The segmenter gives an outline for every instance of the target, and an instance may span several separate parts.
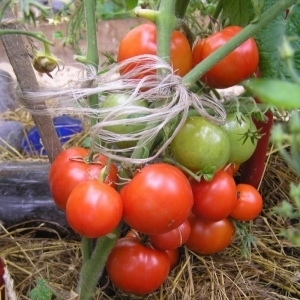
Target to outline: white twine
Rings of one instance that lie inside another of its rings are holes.
[[[146,163],[159,156],[171,142],[186,120],[191,106],[202,116],[211,122],[220,125],[225,123],[226,112],[219,100],[205,95],[198,95],[188,91],[182,83],[181,77],[175,74],[170,65],[155,55],[141,55],[112,66],[107,70],[101,70],[100,75],[94,74],[93,69],[86,70],[86,75],[73,82],[68,89],[52,88],[35,92],[19,92],[19,99],[28,110],[36,114],[56,113],[63,114],[79,114],[100,120],[97,124],[91,127],[90,132],[94,142],[93,147],[100,152],[115,160],[130,163]],[[154,155],[141,158],[131,158],[130,154],[137,147],[145,148],[148,141],[153,140],[171,120],[180,115],[180,120],[171,135]],[[101,108],[101,103],[107,95],[112,93],[128,95],[128,99],[118,106],[107,108]],[[126,134],[118,134],[105,129],[109,126],[128,125],[136,125],[143,124],[145,128],[137,132]],[[121,141],[140,141],[138,146],[119,149],[110,146]],[[87,100],[87,96],[98,94],[99,107],[89,107]],[[149,107],[138,106],[143,99],[149,102]],[[128,72],[118,77],[120,70],[126,70],[127,67]],[[47,110],[41,108],[46,101],[48,106]],[[135,67],[129,71],[129,67],[133,64]],[[131,116],[126,118],[123,116]]]

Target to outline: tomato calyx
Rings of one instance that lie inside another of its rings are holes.
[[[246,133],[242,134],[241,138],[238,140],[242,140],[242,144],[246,144],[244,143],[249,139],[251,140],[252,144],[255,144],[255,142],[262,138],[263,134],[260,133],[261,129],[261,128],[259,129],[254,131],[253,132],[250,128]]]

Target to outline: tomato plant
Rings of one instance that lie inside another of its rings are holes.
[[[85,237],[96,238],[107,234],[117,227],[122,218],[123,206],[122,200],[118,192],[110,186],[101,182],[92,180],[79,183],[72,191],[68,199],[66,207],[66,214],[67,220],[71,228],[76,232]]]
[[[229,113],[227,115],[225,124],[221,127],[226,131],[230,142],[230,153],[228,161],[232,163],[239,164],[244,162],[249,159],[254,152],[256,148],[258,136],[257,129],[252,119],[244,115],[238,116],[234,113]]]
[[[202,178],[200,181],[192,180],[191,183],[194,199],[194,203],[192,211],[196,216],[202,219],[209,221],[218,221],[228,217],[236,205],[237,201],[236,184],[232,176],[228,172],[221,170],[213,175],[212,180],[207,181]]]
[[[129,236],[119,239],[109,254],[106,264],[106,268],[108,276],[114,285],[124,291],[130,293],[137,295],[145,295],[154,291],[159,288],[162,283],[166,280],[170,270],[170,258],[166,251],[153,248],[153,247],[141,244],[137,238]]]
[[[104,182],[113,186],[114,188],[117,181],[117,166],[112,162],[108,164],[108,160],[106,156],[100,155],[94,158],[94,160],[90,163],[85,162],[83,158],[76,155],[79,154],[87,155],[88,150],[75,150],[66,151],[68,153],[61,152],[61,156],[57,156],[57,162],[55,159],[50,171],[50,188],[53,199],[58,207],[64,210],[69,196],[73,189],[81,182],[88,180],[99,180],[101,171],[107,172],[107,176],[105,177]],[[107,170],[103,169],[107,165]]]
[[[201,77],[201,81],[210,87],[215,88],[226,88],[231,87],[250,77],[257,69],[259,60],[259,52],[254,38],[250,38],[239,46],[220,61]],[[234,36],[242,30],[242,28],[238,26],[229,26],[204,39],[200,39],[193,49],[193,64],[196,65],[202,61],[212,53],[226,43]]]
[[[147,123],[126,124],[124,121],[124,124],[110,126],[104,127],[104,129],[115,133],[124,134],[130,134],[142,130],[146,127]],[[102,102],[100,107],[103,109],[108,108],[120,106],[124,105],[124,102],[129,99],[129,95],[118,93],[114,94],[111,94]],[[127,141],[122,141],[115,143],[117,147],[122,148],[126,148],[135,146],[137,142],[135,141],[125,140]],[[148,104],[146,100],[140,100],[142,101],[137,101],[132,105],[144,107],[148,107]],[[126,118],[130,118],[130,114],[125,114],[118,117],[117,120],[125,120]]]
[[[237,188],[237,203],[235,207],[230,214],[231,217],[237,220],[242,221],[249,221],[255,219],[260,213],[262,209],[263,205],[263,201],[261,195],[256,188],[251,185],[247,184],[238,184],[236,188]]]
[[[127,33],[121,41],[119,47],[117,61],[120,62],[133,57],[144,54],[150,54],[157,55],[157,45],[156,26],[152,23],[148,23],[146,24],[142,24],[136,27]],[[171,37],[170,58],[171,64],[174,70],[179,76],[183,76],[192,69],[192,53],[191,48],[187,39],[185,35],[181,31],[174,30]],[[130,66],[120,72],[125,73],[134,68],[138,64],[131,64]]]
[[[189,237],[185,244],[187,248],[197,253],[204,255],[208,255],[216,253],[221,251],[225,249],[231,243],[234,236],[235,230],[233,223],[228,218],[215,222],[206,221],[196,217],[195,215],[190,215],[189,220],[191,227],[191,232]]]
[[[176,228],[185,221],[189,214],[193,204],[193,197],[191,187],[189,182],[185,175],[177,168],[171,165],[164,163],[154,163],[141,169],[125,187],[121,194],[124,206],[124,212],[123,217],[126,223],[134,229],[142,233],[152,235],[165,233]]]
[[[178,162],[194,172],[210,170],[217,171],[223,168],[226,164],[228,160],[230,152],[230,145],[228,137],[225,131],[221,127],[211,123],[199,116],[197,116],[188,118],[171,143],[170,149],[173,155]]]
[[[191,228],[189,223],[186,219],[180,226],[170,231],[163,234],[155,235],[150,235],[149,238],[152,244],[156,247],[163,250],[170,250],[175,249],[179,247],[183,244],[185,243],[189,236]]]

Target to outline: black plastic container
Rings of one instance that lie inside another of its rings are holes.
[[[48,183],[48,174],[50,166],[49,162],[35,161],[15,161],[11,162],[0,162],[0,222],[7,228],[17,224],[23,223],[39,225],[42,221],[47,223],[47,227],[51,227],[60,233],[69,234],[69,228],[63,211],[56,207],[51,195]]]

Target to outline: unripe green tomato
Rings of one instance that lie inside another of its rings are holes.
[[[226,118],[226,123],[222,127],[226,132],[228,136],[230,143],[230,153],[229,157],[228,162],[237,164],[241,164],[250,158],[256,148],[257,142],[257,138],[251,139],[249,136],[245,141],[245,135],[247,132],[254,133],[258,131],[253,121],[248,117],[243,115],[241,118],[237,118],[236,113],[229,113]]]
[[[187,120],[183,126],[179,131],[171,143],[171,151],[174,157],[178,162],[194,172],[210,170],[217,171],[224,167],[228,160],[230,152],[230,145],[228,137],[225,131],[219,126],[209,122],[201,116],[195,116],[187,119]]]
[[[138,123],[134,125],[123,124],[108,126],[104,127],[104,129],[118,134],[129,134],[137,132],[144,129],[146,127],[146,123]],[[111,94],[102,102],[101,107],[102,108],[109,108],[118,106],[125,102],[129,97],[129,95],[128,95],[120,93],[118,94]],[[135,146],[137,142],[135,141],[122,141],[116,143],[116,146],[121,149]],[[146,100],[145,100],[135,102],[135,106],[148,107],[148,104]],[[129,118],[130,116],[129,114],[125,114],[120,116],[115,120],[120,120]]]

